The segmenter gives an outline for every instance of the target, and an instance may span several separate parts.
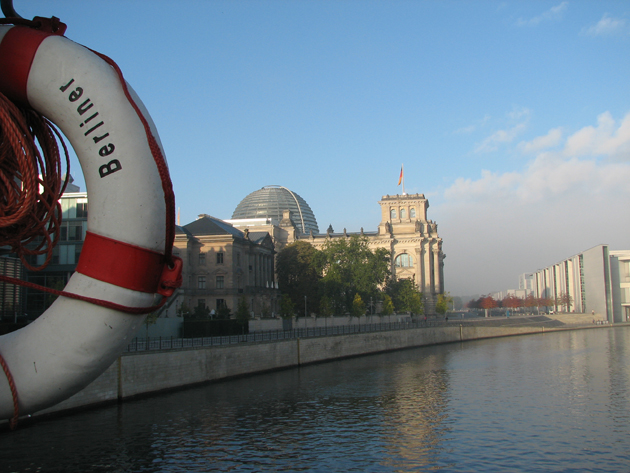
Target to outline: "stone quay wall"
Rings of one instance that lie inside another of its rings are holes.
[[[38,412],[34,416],[46,415],[103,403],[120,401],[137,396],[225,379],[344,358],[415,347],[500,337],[538,333],[567,329],[536,326],[507,326],[501,327],[463,326],[454,324],[450,326],[431,327],[382,332],[373,332],[310,338],[163,351],[153,351],[123,354],[99,377],[79,393],[51,408]],[[592,325],[582,328],[604,328]]]

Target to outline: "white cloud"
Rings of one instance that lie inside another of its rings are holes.
[[[463,127],[458,129],[453,132],[453,134],[469,134],[484,126],[491,118],[489,115],[485,115],[481,120],[478,120],[474,123],[468,126]]]
[[[562,138],[562,128],[555,128],[550,130],[547,135],[535,138],[532,141],[519,143],[518,147],[523,153],[528,154],[539,152],[539,151],[553,147],[559,144]]]
[[[587,28],[586,27],[582,29],[581,34],[589,36],[608,36],[624,34],[628,34],[629,30],[628,29],[626,19],[614,18],[610,17],[608,14],[604,14],[601,20],[596,24]]]
[[[605,156],[615,160],[627,161],[630,162],[630,113],[626,114],[618,127],[610,112],[604,112],[597,117],[597,127],[589,126],[583,128],[569,137],[566,142],[565,147],[563,152],[565,156],[583,156],[587,155],[596,156]]]
[[[482,141],[481,143],[477,144],[474,150],[475,153],[484,153],[498,150],[499,146],[503,144],[509,144],[519,135],[526,130],[528,121],[531,114],[531,110],[525,107],[515,108],[506,114],[507,118],[507,122],[513,125],[501,130],[496,131]],[[520,123],[513,124],[513,123],[518,122]]]
[[[504,130],[498,130],[488,137],[475,147],[475,152],[478,153],[496,151],[500,144],[510,143],[521,133],[526,129],[526,123],[520,123],[512,127]]]
[[[447,289],[456,295],[479,294],[516,287],[519,273],[541,268],[601,243],[609,243],[612,249],[629,249],[630,220],[625,215],[630,196],[630,112],[617,122],[608,111],[597,117],[597,126],[586,126],[564,138],[560,127],[554,128],[545,135],[528,142],[518,143],[518,148],[536,154],[521,170],[501,173],[484,170],[478,179],[457,178],[443,193],[441,203],[432,206],[444,243],[444,251],[448,256],[445,266]]]
[[[539,15],[529,19],[518,18],[517,23],[518,26],[536,26],[543,22],[557,20],[561,19],[563,12],[567,10],[569,3],[568,1],[564,1],[559,4],[546,11]]]

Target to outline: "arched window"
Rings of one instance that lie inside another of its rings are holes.
[[[411,208],[410,211],[410,218],[414,218],[416,217],[416,213],[415,208]]]
[[[399,255],[398,255],[395,260],[395,266],[403,268],[408,267],[413,267],[413,259],[411,255],[404,253]]]
[[[405,209],[401,209],[400,212],[400,217],[401,219],[405,219],[406,217],[406,211]]]
[[[391,219],[396,219],[396,209],[392,208],[390,212]]]

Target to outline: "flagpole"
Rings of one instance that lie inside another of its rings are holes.
[[[404,167],[405,166],[401,165],[402,179],[402,191],[403,195],[406,195],[405,189],[404,176]]]

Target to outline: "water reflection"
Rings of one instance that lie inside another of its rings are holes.
[[[439,346],[333,362],[220,383],[39,422],[15,432],[0,434],[0,471],[168,472],[173,471],[323,471],[400,472],[440,469],[462,471],[558,471],[579,470],[622,471],[628,463],[625,445],[629,438],[628,417],[628,352],[630,330],[617,329],[568,332]]]

